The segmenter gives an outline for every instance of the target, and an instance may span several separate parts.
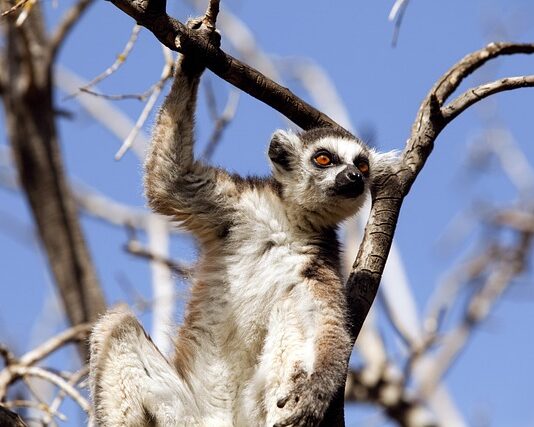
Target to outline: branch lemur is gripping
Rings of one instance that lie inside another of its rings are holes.
[[[99,426],[314,426],[320,422],[335,391],[344,381],[351,344],[346,323],[346,299],[340,271],[340,256],[336,228],[340,222],[355,214],[363,204],[380,155],[353,137],[326,129],[317,129],[300,133],[276,131],[267,150],[273,172],[269,179],[243,178],[195,160],[193,153],[193,126],[198,85],[204,67],[193,58],[183,56],[177,64],[174,82],[159,114],[146,164],[145,186],[149,205],[155,212],[172,217],[197,238],[201,250],[184,322],[178,332],[173,360],[169,362],[154,345],[134,316],[126,310],[110,311],[98,321],[91,336],[90,381],[95,410],[94,423]]]

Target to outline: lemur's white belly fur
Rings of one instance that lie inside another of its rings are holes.
[[[200,345],[201,353],[195,356],[191,368],[209,405],[205,415],[219,423],[226,418],[229,425],[246,425],[251,422],[251,416],[259,422],[265,423],[261,403],[276,408],[276,402],[287,390],[280,389],[283,378],[287,379],[296,362],[311,372],[314,360],[314,302],[308,291],[305,278],[296,266],[306,265],[310,255],[306,236],[289,235],[288,221],[277,199],[264,192],[261,196],[254,190],[250,190],[240,196],[237,208],[242,214],[230,231],[226,244],[217,254],[212,252],[201,262],[197,280],[202,282],[209,297],[202,300],[205,307],[199,307],[199,313],[205,314],[195,325],[205,328]],[[218,270],[214,265],[226,265],[225,271]],[[265,396],[265,390],[271,390],[271,396]]]

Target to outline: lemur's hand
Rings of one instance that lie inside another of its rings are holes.
[[[287,409],[292,415],[274,425],[274,427],[292,426],[295,427],[315,427],[320,423],[327,408],[329,401],[329,397],[325,395],[323,385],[313,373],[311,375],[301,368],[297,368],[296,373],[291,377],[292,385],[291,391],[277,402],[277,407]]]
[[[204,22],[204,17],[190,18],[186,23],[186,26],[208,40],[210,44],[218,48],[220,47],[221,37],[219,33],[216,29],[208,27]],[[193,77],[197,77],[201,75],[205,69],[205,58],[201,55],[183,55],[179,61],[179,64],[183,72],[189,76]],[[178,39],[177,43],[181,43]]]

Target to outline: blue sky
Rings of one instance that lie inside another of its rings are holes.
[[[334,82],[358,130],[372,129],[379,149],[402,149],[419,104],[436,79],[460,58],[494,40],[534,42],[534,3],[527,0],[484,0],[436,2],[412,0],[406,13],[397,47],[391,45],[393,25],[386,19],[393,1],[338,0],[334,2],[222,0],[222,5],[240,17],[254,32],[260,47],[279,63],[289,59],[309,58],[324,68]],[[517,193],[496,166],[475,180],[469,173],[466,152],[472,137],[483,130],[482,108],[474,108],[463,114],[439,136],[432,155],[403,206],[396,236],[419,309],[423,310],[439,278],[456,263],[467,247],[462,244],[451,253],[443,253],[436,246],[452,219],[478,201],[513,202]],[[483,413],[493,426],[534,426],[532,399],[534,347],[529,327],[534,319],[532,276],[525,276],[500,302],[487,323],[475,333],[472,340],[445,380],[464,417],[474,426]],[[54,332],[34,327],[47,316],[44,301],[51,298],[53,288],[43,254],[24,237],[32,234],[31,220],[24,200],[19,195],[0,188],[0,292],[0,341],[8,341],[18,351],[25,351]],[[119,163],[113,158],[121,142],[98,124],[75,102],[58,93],[58,107],[74,112],[74,120],[62,120],[60,130],[66,168],[72,180],[82,182],[119,201],[133,206],[144,207],[141,184],[142,167],[131,151]],[[134,21],[107,2],[98,2],[73,32],[59,58],[61,64],[87,80],[94,77],[112,63],[127,39]],[[230,124],[212,162],[243,174],[268,174],[265,152],[272,131],[287,125],[280,115],[247,95],[241,96],[235,120]],[[125,231],[84,216],[82,221],[102,284],[111,303],[128,297],[118,283],[129,282],[144,295],[150,295],[150,276],[146,262],[124,254]],[[141,92],[159,77],[162,62],[160,48],[152,35],[143,30],[138,43],[122,70],[98,87],[101,91],[114,94]],[[533,89],[502,94],[484,104],[483,108],[496,108],[501,124],[509,129],[530,160],[534,162]],[[469,78],[463,88],[500,76],[532,74],[534,57],[499,58],[493,66],[485,66],[479,74]],[[203,102],[198,113],[198,140],[202,147],[213,129]],[[173,257],[192,260],[196,251],[188,238],[172,242]],[[114,105],[135,120],[143,106],[137,101],[120,101]],[[219,105],[223,105],[230,87],[211,75]],[[180,2],[171,2],[169,12],[181,20],[194,13]],[[68,1],[60,0],[58,9],[48,8],[51,26]],[[347,424],[351,427],[369,415],[351,412]],[[289,78],[283,83],[305,97],[305,91]],[[5,145],[5,134],[1,131],[0,142]],[[149,133],[151,118],[143,129]]]

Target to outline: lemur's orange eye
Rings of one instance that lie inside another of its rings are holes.
[[[356,166],[358,166],[357,167],[363,175],[368,175],[369,173],[369,164],[365,161],[359,161]]]
[[[328,166],[332,164],[332,160],[329,154],[324,152],[320,153],[318,153],[314,158],[315,163],[320,166]]]

